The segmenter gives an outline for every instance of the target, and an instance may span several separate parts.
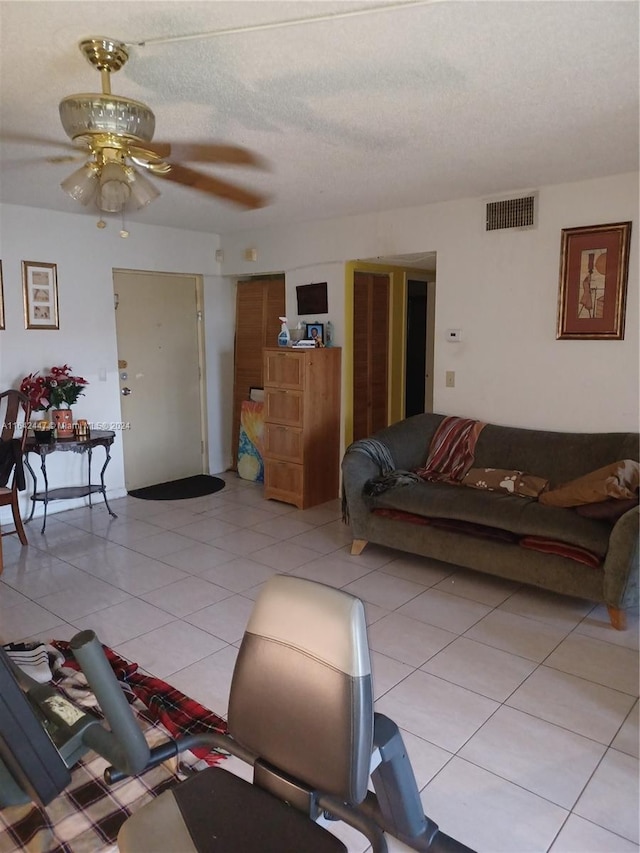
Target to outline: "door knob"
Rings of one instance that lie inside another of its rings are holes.
[[[129,395],[132,393],[131,389],[127,387],[123,387],[121,390],[121,394],[124,396],[128,396]]]

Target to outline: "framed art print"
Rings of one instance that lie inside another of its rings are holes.
[[[59,329],[58,310],[57,275],[56,264],[22,261],[22,267],[24,298],[25,329]]]
[[[562,229],[557,331],[557,339],[606,339],[619,340],[624,338],[624,330],[631,222],[623,222],[589,227]]]

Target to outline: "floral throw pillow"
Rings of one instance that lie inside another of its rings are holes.
[[[548,486],[548,480],[544,478],[535,476],[521,471],[505,469],[489,468],[471,468],[463,478],[462,484],[473,488],[504,492],[510,494],[526,497],[538,497]]]

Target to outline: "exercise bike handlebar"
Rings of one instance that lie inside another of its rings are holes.
[[[113,765],[128,775],[136,775],[146,767],[150,752],[149,747],[119,684],[107,660],[100,642],[93,631],[85,630],[75,635],[70,642],[70,648],[82,670],[111,730],[96,725],[87,729],[83,736],[86,745],[104,757]]]

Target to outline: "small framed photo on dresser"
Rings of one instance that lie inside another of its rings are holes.
[[[306,323],[306,339],[314,341],[315,345],[319,347],[324,346],[324,323]]]

